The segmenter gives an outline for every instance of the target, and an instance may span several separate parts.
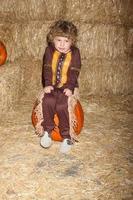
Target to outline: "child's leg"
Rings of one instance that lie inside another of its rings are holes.
[[[50,134],[52,130],[53,130],[55,125],[54,124],[54,115],[56,111],[55,110],[56,99],[54,94],[53,92],[49,94],[45,94],[42,102],[42,106],[43,118],[44,119],[42,123],[42,124],[44,131],[46,131]]]
[[[71,138],[69,132],[70,128],[69,123],[69,119],[68,104],[68,97],[63,93],[59,91],[58,94],[58,96],[56,104],[56,111],[59,118],[59,127],[61,136],[65,139],[66,138],[70,139]]]
[[[68,98],[65,94],[60,92],[60,95],[59,93],[56,105],[56,108],[57,114],[59,118],[59,125],[60,133],[64,140],[63,141],[60,148],[60,152],[64,153],[68,153],[70,151],[72,144],[71,138],[69,133],[70,131],[69,119],[68,104]]]
[[[52,129],[53,131],[54,126],[54,122],[55,106],[56,100],[54,94],[52,93],[48,94],[45,94],[43,99],[42,104],[43,120],[42,125],[44,130],[44,134],[41,138],[40,144],[45,148],[47,148],[51,146],[52,142],[52,140],[50,136]]]

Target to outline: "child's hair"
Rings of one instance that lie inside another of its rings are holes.
[[[53,43],[54,38],[57,36],[66,37],[72,40],[72,45],[75,45],[77,40],[77,31],[78,33],[76,26],[71,22],[63,20],[58,20],[60,21],[56,21],[50,28],[50,30],[47,36],[47,40],[48,44]]]

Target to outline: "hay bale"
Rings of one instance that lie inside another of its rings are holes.
[[[21,35],[22,31],[21,24],[17,23],[0,23],[0,40],[3,41],[6,47],[8,56],[7,57],[7,61],[11,61],[12,62],[16,59],[17,59],[23,55],[24,53],[23,47],[22,34]]]
[[[31,20],[31,22],[23,24],[22,25],[22,29],[23,35],[22,33],[23,48],[25,53],[29,56],[35,57],[37,59],[42,59],[45,50],[46,44],[46,36],[48,32],[49,26],[50,26],[52,22],[47,22],[45,23],[37,21],[33,22]]]
[[[128,47],[126,52],[128,56],[129,59],[132,60],[133,60],[133,28],[132,28],[130,29],[129,29],[128,33],[127,46]]]
[[[32,57],[27,57],[15,61],[14,63],[7,63],[7,64],[0,67],[0,74],[1,72],[0,79],[0,89],[1,93],[0,98],[0,113],[4,113],[10,109],[15,109],[15,107],[18,103],[18,101],[22,98],[28,101],[28,100],[31,101],[36,98],[37,95],[41,88],[41,75],[42,63],[40,60],[36,60]]]
[[[132,0],[123,1],[119,0],[84,0],[83,2],[78,0],[67,0],[66,7],[66,18],[72,20],[76,21],[80,21],[94,24],[95,23],[110,24],[114,23],[121,24],[132,24],[133,20],[133,15],[132,11],[133,7]]]
[[[120,20],[122,24],[128,26],[132,26],[133,24],[133,1],[131,0],[113,0],[114,5],[115,4]]]
[[[133,92],[132,81],[133,83],[133,64],[132,60],[133,46],[133,31],[120,25],[108,25],[98,24],[94,26],[90,24],[86,24],[80,25],[78,23],[79,31],[79,37],[78,46],[80,47],[82,58],[82,67],[80,79],[81,85],[81,90],[82,94],[86,95],[86,90],[88,94],[102,95],[113,94],[111,95],[125,94],[129,94]]]
[[[98,0],[94,1],[90,0],[84,0],[84,4],[82,1],[68,0],[66,6],[67,4],[67,8],[66,17],[69,19],[71,19],[79,21],[81,20],[82,21],[92,23],[113,23],[120,22],[120,20],[115,6],[112,0]]]
[[[48,32],[49,26],[50,26],[52,22],[43,23],[42,21],[36,21],[34,22],[32,21],[28,23],[13,23],[13,24],[8,22],[6,23],[1,23],[0,26],[0,40],[3,41],[6,46],[8,55],[7,60],[13,62],[14,60],[28,55],[29,56],[33,56],[38,59],[42,59],[46,45],[46,36]]]
[[[20,79],[20,83],[19,87],[21,92],[20,96],[24,96],[27,98],[31,98],[36,94],[38,89],[40,89],[42,59],[46,45],[46,37],[49,27],[52,23],[55,20],[66,16],[66,19],[73,20],[79,29],[78,45],[81,51],[82,61],[83,64],[80,79],[81,94],[91,93],[100,95],[111,94],[124,94],[132,93],[132,66],[133,44],[133,28],[130,26],[133,19],[131,9],[131,0],[124,1],[118,0],[95,0],[97,1],[84,0],[84,2],[76,0],[63,1],[57,0],[37,0],[39,1],[31,0],[11,0],[13,1],[5,0],[0,0],[1,5],[0,10],[0,17],[1,21],[0,26],[0,38],[6,45],[8,54],[7,63],[10,66],[9,62],[14,62],[15,67],[18,59],[19,59],[20,73],[19,75]],[[8,91],[6,84],[6,82],[4,91]],[[8,75],[6,79],[8,80]]]
[[[126,60],[122,60],[116,59],[116,60],[98,59],[92,58],[87,60],[83,60],[83,64],[81,73],[80,78],[80,88],[81,94],[85,97],[86,97],[91,94],[96,95],[101,95],[99,96],[106,95],[120,95],[125,94],[125,95],[133,93],[133,89],[132,85],[133,81],[133,64],[129,62]]]
[[[0,98],[0,113],[2,113],[14,108],[15,104],[18,102],[20,95],[20,74],[20,68],[18,60],[17,62],[13,63],[7,63],[7,64],[0,67],[0,89],[1,93]]]
[[[41,20],[45,21],[48,20],[54,20],[60,17],[62,17],[62,15],[64,11],[64,0],[44,0],[21,0],[0,0],[0,18],[2,18],[6,20],[7,21],[13,21],[18,20],[20,21],[25,20],[23,21],[32,20]]]
[[[122,59],[127,56],[126,55],[125,51],[127,47],[126,44],[127,41],[124,39],[126,38],[128,34],[128,30],[125,28],[121,26],[106,25],[100,24],[93,25],[91,24],[87,24],[83,23],[78,25],[79,31],[79,33],[78,44],[81,50],[83,60],[84,59],[88,59],[89,57],[104,58],[112,59],[117,58]]]
[[[20,66],[21,70],[21,84],[19,90],[20,88],[21,93],[21,97],[28,100],[29,99],[31,100],[36,98],[37,95],[41,88],[42,88],[41,83],[41,79],[42,65],[42,61],[40,60],[36,60],[35,58],[27,56],[19,61]]]

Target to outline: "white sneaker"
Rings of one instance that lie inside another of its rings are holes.
[[[71,150],[72,144],[73,144],[71,140],[66,138],[67,139],[64,139],[61,145],[60,150],[61,153],[67,153]]]
[[[45,131],[43,136],[42,136],[40,141],[40,145],[45,148],[49,148],[51,146],[52,142],[52,140],[47,131]]]

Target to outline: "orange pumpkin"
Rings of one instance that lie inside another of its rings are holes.
[[[76,135],[80,134],[81,130],[83,126],[84,120],[84,113],[81,105],[79,101],[78,100],[75,106],[74,111],[74,112],[76,119],[77,122],[73,128],[76,134]],[[56,113],[54,117],[55,126],[54,130],[53,130],[51,135],[53,140],[58,141],[62,141],[63,139],[60,134],[60,131],[58,127],[59,123],[59,119]],[[37,104],[37,102],[36,102],[33,108],[31,119],[32,119],[32,123],[35,129],[36,124],[39,122],[35,111]]]
[[[4,64],[6,60],[7,57],[7,53],[5,45],[3,44],[4,43],[0,41],[0,66]]]

